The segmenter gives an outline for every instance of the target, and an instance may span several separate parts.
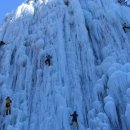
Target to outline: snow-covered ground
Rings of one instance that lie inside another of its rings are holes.
[[[115,0],[69,0],[64,2],[63,0],[29,0],[26,2],[19,6],[16,12],[8,14],[5,18],[5,20],[0,28],[0,39],[6,42],[6,45],[0,46],[0,126],[0,130],[76,130],[76,125],[70,126],[71,119],[70,115],[76,110],[78,114],[79,130],[130,130],[130,30],[126,28],[125,33],[121,24],[126,23],[129,27],[130,23],[130,8],[120,4]],[[5,115],[5,100],[8,95],[12,100],[12,114],[8,116]],[[46,55],[50,54],[52,57],[51,66],[47,66],[45,63]],[[64,3],[68,2],[68,6]]]

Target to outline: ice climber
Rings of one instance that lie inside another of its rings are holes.
[[[72,120],[70,124],[71,125],[73,125],[73,122],[77,123],[76,124],[77,130],[79,127],[77,119],[78,115],[75,110],[74,113],[69,116],[72,116]]]
[[[129,29],[130,29],[129,25],[128,27],[126,23],[124,23],[123,22],[122,27],[124,31],[125,32],[126,32],[126,28]]]
[[[6,99],[6,115],[11,114],[11,104],[12,102],[10,98],[8,96]]]
[[[69,1],[68,0],[64,0],[65,5],[67,5],[68,7]]]
[[[0,41],[0,46],[5,45],[5,42],[4,41]]]
[[[122,2],[122,0],[118,0],[117,2],[121,4]]]
[[[49,66],[51,65],[51,62],[52,56],[48,55],[46,57],[45,64]]]

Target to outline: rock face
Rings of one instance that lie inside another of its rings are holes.
[[[7,15],[3,24],[0,28],[0,40],[5,42],[5,45],[0,46],[0,118],[0,130],[76,130],[76,124],[70,126],[71,119],[70,115],[76,110],[79,116],[78,115],[79,130],[129,130],[130,124],[130,52],[130,29],[123,30],[121,25],[125,22],[129,27],[130,23],[130,10],[128,7],[122,6],[112,0],[69,0],[67,5],[65,0],[28,0],[27,2],[19,6],[16,12]],[[12,113],[8,116],[5,115],[5,100],[8,95],[12,101],[11,107]],[[51,55],[50,66],[45,64],[46,56]]]

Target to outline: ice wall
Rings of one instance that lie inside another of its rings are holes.
[[[0,109],[0,130],[65,130],[76,130],[76,125],[70,126],[71,119],[70,115],[75,109],[78,114],[79,130],[129,130],[129,126],[130,104],[129,100],[130,96],[130,79],[129,48],[129,40],[130,31],[128,28],[125,33],[122,28],[122,23],[126,22],[130,26],[129,8],[121,5],[112,0],[68,0],[69,4],[67,6],[62,0],[34,1],[35,0],[30,0],[19,6],[16,12],[9,14],[0,28],[0,38],[6,42],[6,45],[0,47],[0,105],[2,106]],[[5,115],[5,97],[10,96],[12,100],[12,113],[9,117]],[[48,54],[52,55],[52,65],[48,67],[45,63],[46,55]]]

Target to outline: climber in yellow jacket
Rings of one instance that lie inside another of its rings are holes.
[[[10,98],[8,96],[6,99],[6,115],[12,114],[11,113],[11,104],[12,102]]]

